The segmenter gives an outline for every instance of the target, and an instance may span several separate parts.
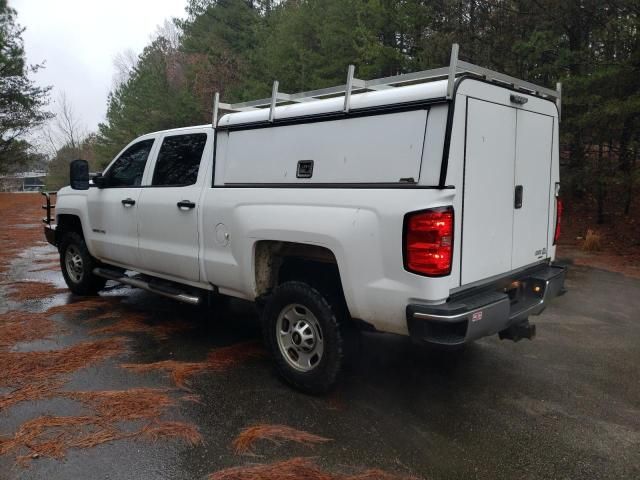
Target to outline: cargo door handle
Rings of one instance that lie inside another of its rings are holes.
[[[195,208],[196,204],[195,203],[188,200],[183,200],[177,203],[178,208],[183,209],[191,209]]]
[[[522,206],[523,200],[523,186],[518,184],[515,188],[515,193],[514,208],[519,210]]]
[[[123,206],[128,207],[135,205],[136,201],[130,198],[125,198],[127,199],[123,199],[121,202]]]

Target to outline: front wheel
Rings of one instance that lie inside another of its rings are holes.
[[[99,263],[90,255],[83,236],[76,232],[71,231],[65,234],[61,241],[59,246],[61,270],[66,283],[68,287],[74,294],[81,295],[95,295],[106,285],[106,280],[93,274],[93,270]]]
[[[332,302],[317,289],[303,282],[291,281],[279,285],[266,303],[262,316],[265,340],[275,360],[278,372],[286,381],[304,392],[316,394],[328,391],[335,383],[342,366],[343,358],[343,336],[340,324],[345,322],[340,306]]]

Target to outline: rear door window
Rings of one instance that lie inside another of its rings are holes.
[[[105,174],[107,183],[107,187],[136,187],[141,185],[143,175],[146,163],[155,139],[148,139],[136,143],[123,152],[108,170]]]
[[[152,186],[185,186],[192,185],[196,183],[199,168],[207,137],[206,133],[198,133],[184,135],[168,136],[164,138],[162,145],[159,151],[154,171],[152,182]]]

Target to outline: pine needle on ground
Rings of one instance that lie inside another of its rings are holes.
[[[314,480],[334,480],[331,475],[322,471],[311,459],[298,457],[283,461],[269,464],[234,467],[222,470],[208,476],[209,480]]]
[[[46,314],[20,311],[10,311],[0,315],[0,350],[6,350],[18,343],[31,341],[48,338],[56,332],[56,325]]]
[[[32,300],[37,300],[56,295],[56,294],[68,292],[68,290],[64,288],[57,288],[54,283],[48,282],[28,281],[16,281],[9,284],[8,293],[9,298],[15,301],[22,302]]]
[[[182,440],[190,446],[195,446],[204,442],[202,436],[194,425],[183,422],[169,421],[155,421],[144,426],[140,431],[140,435],[152,441],[157,441],[161,439],[176,438]]]
[[[329,442],[331,439],[320,436],[303,431],[284,425],[278,425],[261,424],[243,429],[240,433],[234,440],[232,444],[236,454],[253,454],[252,448],[258,440],[267,440],[273,443],[278,444],[287,441],[301,444],[311,446],[315,444]]]
[[[89,333],[93,335],[105,335],[122,334],[143,333],[148,334],[160,340],[168,339],[172,335],[191,328],[188,324],[177,322],[165,322],[149,323],[150,317],[148,314],[135,312],[135,313],[123,311],[117,313],[107,313],[91,319],[93,322],[107,318],[116,318],[115,322],[109,325],[93,329]]]
[[[183,362],[172,360],[166,360],[147,364],[121,364],[123,368],[128,369],[137,373],[146,373],[154,371],[162,371],[166,372],[178,388],[190,391],[188,381],[195,375],[207,370],[207,366],[205,362]]]
[[[122,297],[94,297],[92,298],[83,298],[77,301],[51,307],[45,313],[50,316],[52,315],[63,314],[68,315],[86,313],[84,312],[100,309],[113,308],[120,301]]]
[[[326,480],[419,480],[415,477],[394,475],[380,470],[366,470],[357,474],[337,474],[324,471],[311,458],[298,457],[287,460],[268,464],[242,466],[225,469],[210,475],[208,480]]]
[[[218,372],[223,372],[249,360],[264,357],[266,353],[260,343],[255,341],[249,341],[214,349],[208,354],[206,362],[209,369]]]
[[[197,445],[204,440],[194,425],[173,421],[164,421],[160,418],[168,408],[175,406],[175,402],[169,397],[165,389],[137,388],[132,390],[115,391],[64,392],[64,396],[82,403],[96,413],[91,415],[73,416],[43,416],[24,422],[11,438],[0,438],[0,455],[15,454],[17,462],[25,467],[30,460],[41,456],[59,459],[64,458],[70,449],[85,449],[117,440],[138,438],[153,441],[172,438],[183,440],[190,445]],[[146,419],[145,424],[137,429],[122,430],[122,422],[131,422]]]
[[[55,380],[49,379],[49,380],[33,383],[19,387],[4,395],[0,395],[0,412],[12,406],[25,401],[34,401],[52,397],[57,393],[60,388],[64,385],[64,381],[60,380]]]
[[[168,408],[177,405],[167,394],[167,390],[141,387],[125,390],[101,391],[86,391],[64,392],[64,396],[80,402],[95,411],[102,419],[110,421],[129,421],[143,419],[157,418]]]
[[[173,360],[167,360],[146,364],[121,364],[122,367],[138,373],[146,373],[154,371],[162,371],[167,372],[169,376],[178,388],[190,391],[189,381],[193,376],[207,371],[222,372],[227,370],[250,359],[262,357],[266,354],[258,342],[244,342],[215,349],[209,353],[206,359],[200,362],[184,362]]]
[[[59,389],[66,379],[66,375],[124,352],[124,341],[119,338],[101,340],[77,344],[65,349],[57,350],[21,352],[12,352],[0,351],[0,387],[14,388],[11,392],[0,396],[0,410],[24,401],[30,401],[52,396]]]
[[[16,352],[0,352],[0,363],[3,367],[0,371],[0,387],[23,386],[29,383],[46,381],[60,375],[69,374],[85,367],[124,352],[124,341],[119,338],[113,338],[76,344],[68,348],[59,350]]]

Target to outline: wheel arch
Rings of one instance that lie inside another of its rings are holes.
[[[329,248],[319,245],[303,243],[271,240],[261,240],[255,243],[253,264],[254,268],[256,294],[257,298],[266,296],[277,286],[289,280],[301,280],[319,288],[329,288],[346,301],[343,286],[343,279],[337,257]]]
[[[76,232],[83,236],[86,242],[86,236],[84,233],[82,222],[79,216],[74,214],[65,213],[57,215],[56,230],[56,242],[59,246],[61,240],[66,233],[72,231]]]

